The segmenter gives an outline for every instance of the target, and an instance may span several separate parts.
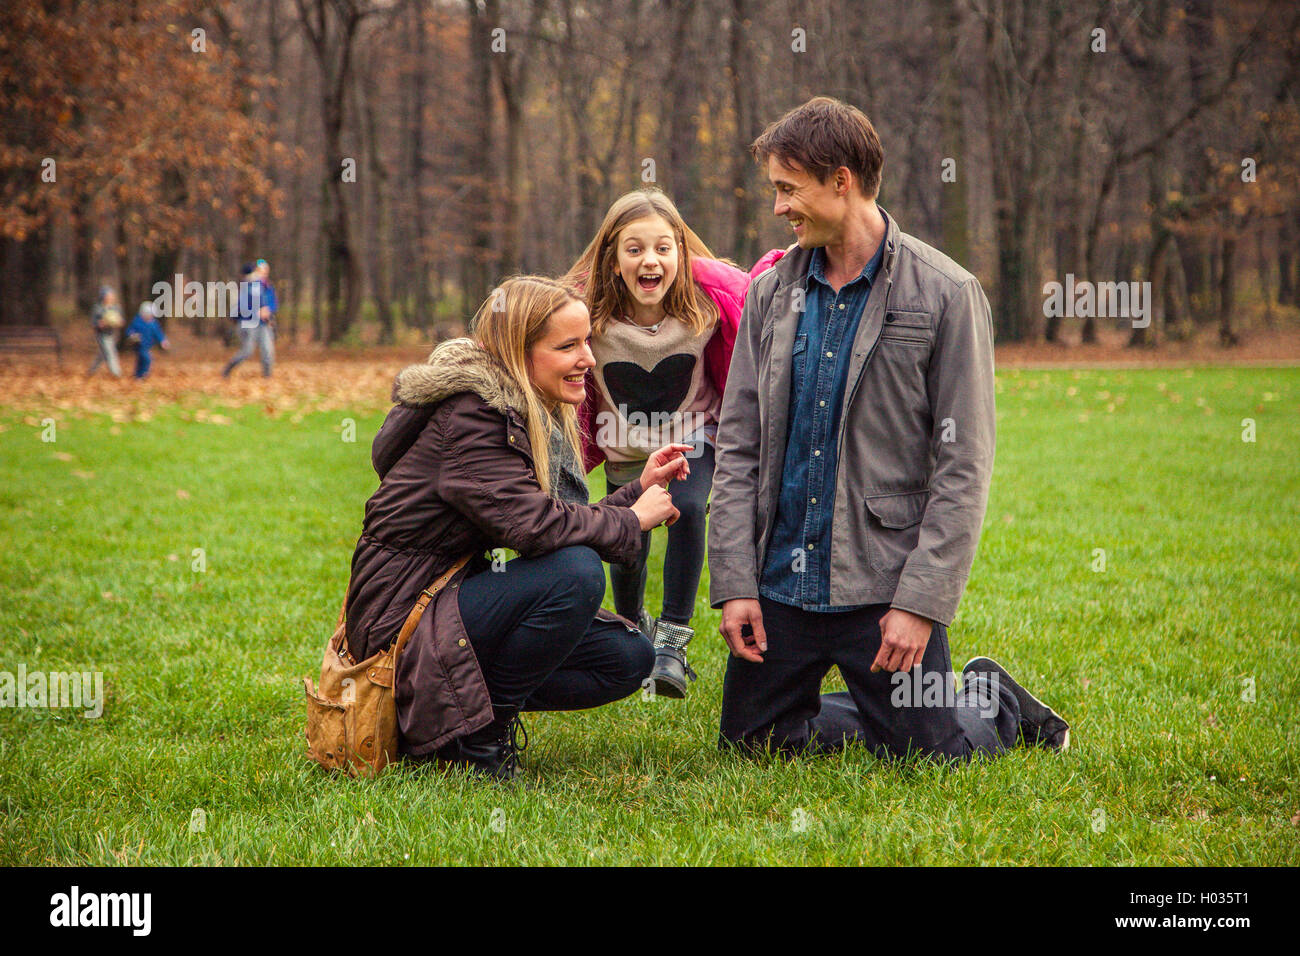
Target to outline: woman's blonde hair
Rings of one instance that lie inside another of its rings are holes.
[[[618,272],[618,238],[621,231],[632,222],[652,216],[661,216],[670,226],[679,245],[679,266],[676,280],[667,292],[663,301],[665,313],[682,320],[698,335],[712,328],[720,316],[712,299],[693,281],[692,262],[695,257],[717,259],[698,235],[686,225],[676,207],[666,195],[658,190],[644,189],[624,194],[611,205],[597,234],[562,280],[582,290],[591,316],[593,335],[602,335],[613,317],[633,314],[633,296]]]
[[[507,278],[492,293],[475,314],[470,327],[471,336],[496,361],[525,397],[526,425],[538,482],[547,494],[553,494],[550,479],[550,435],[553,416],[532,384],[528,370],[528,351],[546,334],[550,316],[570,302],[583,300],[578,291],[562,282],[542,276],[524,275]],[[577,460],[582,461],[575,406],[560,402],[555,416]]]

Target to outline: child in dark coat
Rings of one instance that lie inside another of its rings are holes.
[[[152,303],[146,301],[141,305],[138,313],[127,327],[126,338],[137,345],[137,357],[134,378],[143,379],[148,376],[152,363],[150,351],[156,345],[167,351],[171,347],[160,325],[154,317]]]

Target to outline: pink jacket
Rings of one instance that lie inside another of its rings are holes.
[[[691,263],[694,279],[718,306],[720,317],[719,325],[704,350],[705,373],[720,395],[724,394],[726,381],[745,297],[751,277],[771,265],[770,257],[779,250],[774,250],[764,256],[749,274],[724,262],[698,258]],[[596,389],[590,376],[587,381],[586,398],[579,412],[579,429],[582,440],[585,471],[589,472],[606,459],[593,437],[596,433]]]

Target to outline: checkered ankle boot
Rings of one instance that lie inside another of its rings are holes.
[[[681,699],[685,697],[688,681],[693,681],[698,677],[686,661],[685,649],[695,633],[690,626],[677,624],[659,619],[655,624],[652,641],[656,654],[654,667],[650,676],[654,693],[658,696]]]

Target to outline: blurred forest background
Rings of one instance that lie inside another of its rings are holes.
[[[1233,346],[1243,334],[1279,334],[1296,325],[1300,259],[1300,5],[1290,0],[919,0],[904,4],[871,0],[618,0],[598,4],[558,0],[4,0],[0,19],[0,324],[84,326],[98,287],[115,284],[130,309],[176,273],[201,282],[237,279],[241,262],[269,258],[281,302],[280,332],[293,342],[410,344],[453,332],[502,276],[520,271],[558,273],[572,263],[617,194],[655,181],[716,253],[749,267],[764,250],[792,240],[746,147],[768,122],[815,94],[837,96],[863,109],[879,130],[886,152],[881,204],[908,230],[973,270],[986,286],[1001,342],[1093,341],[1103,329],[1137,346],[1198,337]],[[1155,297],[1152,325],[1044,317],[1043,284],[1070,274],[1093,281],[1152,281]],[[178,321],[209,337],[229,323],[212,314]]]

